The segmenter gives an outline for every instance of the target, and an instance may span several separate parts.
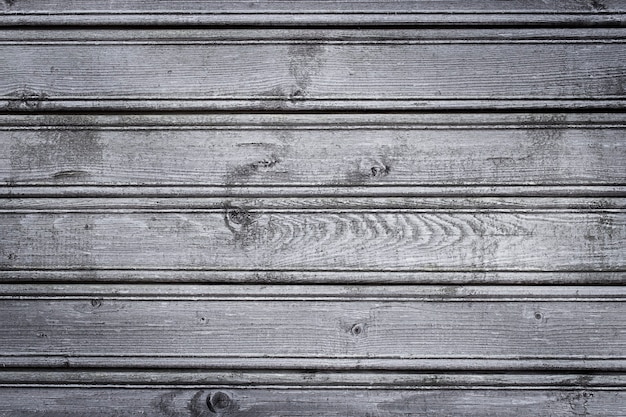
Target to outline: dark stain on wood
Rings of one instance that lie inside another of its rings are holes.
[[[50,172],[49,178],[60,183],[88,178],[92,170],[100,171],[104,148],[99,141],[98,132],[93,130],[60,130],[53,136],[47,135],[41,136],[37,134],[31,135],[12,143],[10,150],[11,169],[15,172],[23,172],[35,169],[45,170]]]
[[[289,46],[288,50],[289,62],[289,72],[294,80],[294,85],[290,94],[290,99],[295,101],[307,98],[308,93],[307,89],[311,84],[313,77],[320,72],[325,62],[324,55],[324,45],[318,45],[297,44]]]

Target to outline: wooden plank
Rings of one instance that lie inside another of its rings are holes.
[[[570,417],[574,415],[587,415],[599,417],[613,417],[626,414],[626,395],[619,391],[601,391],[593,389],[551,390],[412,390],[331,390],[299,389],[295,390],[277,389],[171,389],[59,388],[0,388],[0,416],[14,417],[55,416],[77,417],[87,415],[95,417],[110,416],[113,412],[117,417],[151,416],[160,417],[214,415],[211,410],[222,415],[245,417],[273,416],[278,417],[336,417],[373,415],[381,417],[420,416],[467,416],[504,417],[537,416]]]
[[[36,373],[31,369],[7,369],[0,372],[0,388],[48,387],[79,388],[101,388],[103,384],[110,388],[123,388],[127,389],[172,387],[193,389],[254,387],[259,388],[285,388],[294,389],[306,387],[312,388],[337,389],[420,389],[438,390],[448,388],[457,390],[468,389],[486,389],[543,390],[551,388],[568,389],[623,390],[626,386],[626,380],[623,373],[592,373],[512,372],[508,373],[470,372],[397,372],[352,370],[339,372],[307,370],[302,371],[268,370],[253,371],[237,370],[172,369],[166,370],[143,369],[117,370],[84,369],[80,370],[69,369],[59,370],[39,369]]]
[[[410,1],[331,1],[317,0],[299,1],[296,8],[293,2],[279,1],[239,1],[235,2],[219,1],[199,1],[153,2],[145,0],[135,0],[129,1],[113,0],[103,4],[88,0],[73,0],[64,2],[62,6],[52,0],[38,1],[29,0],[15,1],[6,0],[0,13],[0,23],[5,25],[66,24],[142,24],[146,25],[165,24],[225,25],[231,24],[278,25],[378,25],[385,24],[438,25],[447,26],[455,24],[480,26],[493,25],[558,25],[581,26],[616,25],[623,24],[622,14],[626,8],[623,0],[581,1],[574,0],[562,1],[551,0],[547,1],[508,1],[504,4],[495,0],[475,2],[464,2],[459,0],[441,1],[416,0]]]
[[[320,40],[259,42],[227,41],[190,42],[183,37],[177,39],[142,43],[52,41],[42,44],[17,41],[0,45],[0,54],[4,71],[0,86],[0,107],[6,111],[35,111],[69,109],[112,110],[164,110],[168,109],[209,110],[271,110],[360,109],[405,110],[449,108],[475,109],[506,108],[622,108],[626,100],[624,93],[625,49],[621,41],[603,42],[582,46],[568,41],[545,43],[525,43],[454,40],[440,44],[417,40],[386,43],[345,43]]]
[[[282,270],[437,271],[483,271],[488,270],[513,271],[622,271],[624,267],[624,242],[626,238],[626,217],[623,213],[495,212],[460,212],[437,210],[416,212],[387,210],[374,211],[352,210],[299,212],[293,209],[264,211],[231,206],[225,201],[225,208],[201,213],[68,213],[1,214],[0,233],[4,238],[0,245],[0,264],[4,269],[43,268],[52,269],[81,268],[122,269],[145,268],[196,268],[216,270]]]
[[[256,301],[275,300],[298,301],[311,300],[410,301],[515,301],[520,302],[535,301],[619,301],[626,298],[626,286],[617,286],[598,285],[591,286],[577,285],[516,286],[505,285],[323,285],[294,285],[170,284],[55,284],[40,283],[36,284],[0,284],[0,299],[40,300],[45,299],[82,299],[86,297],[111,300],[235,300]]]
[[[330,271],[276,271],[248,270],[213,270],[206,268],[186,268],[182,270],[173,268],[127,269],[105,269],[94,266],[86,266],[82,268],[52,269],[48,268],[34,269],[12,269],[0,270],[0,282],[5,283],[73,283],[117,283],[177,283],[213,283],[278,284],[354,284],[402,284],[495,285],[626,285],[626,272],[575,271],[565,272],[524,272],[506,271],[446,272],[437,271],[421,272]]]
[[[0,364],[5,370],[14,369],[29,369],[35,374],[56,369],[79,369],[100,372],[104,369],[176,370],[217,371],[227,369],[233,372],[246,372],[256,369],[270,369],[276,372],[349,372],[356,369],[360,372],[370,371],[387,372],[490,372],[508,372],[514,374],[520,372],[560,372],[566,374],[574,372],[606,372],[615,374],[626,371],[626,359],[599,358],[550,358],[496,359],[488,358],[464,359],[452,358],[400,359],[378,358],[315,358],[299,357],[261,358],[255,357],[233,358],[229,357],[163,356],[140,356],[134,355],[116,356],[106,355],[73,356],[68,354],[43,354],[39,355],[0,355]]]
[[[235,201],[235,199],[255,199],[283,198],[287,203],[295,199],[297,208],[307,206],[301,198],[318,199],[348,198],[348,207],[355,198],[391,198],[390,203],[395,198],[440,198],[444,199],[469,198],[470,202],[483,197],[507,198],[509,202],[513,198],[600,198],[600,205],[588,208],[592,210],[605,208],[609,211],[612,200],[626,196],[626,185],[613,185],[599,186],[595,185],[541,186],[526,185],[522,186],[386,186],[379,187],[363,186],[214,186],[172,185],[146,186],[61,186],[57,185],[41,186],[24,186],[10,185],[0,187],[0,199],[30,199],[30,203],[22,200],[23,204],[33,204],[33,208],[38,204],[36,199],[59,198],[82,199],[83,203],[93,199],[110,198],[139,198],[138,202],[147,200],[181,198],[187,199],[210,198],[220,198],[224,201]],[[12,203],[4,200],[5,207],[9,207]]]
[[[254,1],[198,0],[180,0],[169,3],[155,2],[148,0],[111,0],[104,4],[94,0],[67,0],[62,6],[53,0],[23,0],[5,4],[5,12],[66,12],[70,11],[119,13],[124,12],[157,12],[166,13],[180,11],[199,14],[203,12],[254,13],[271,13],[284,12],[292,14],[312,12],[317,13],[340,12],[340,11],[369,13],[396,12],[400,13],[408,11],[448,12],[452,14],[456,12],[468,13],[480,11],[495,13],[578,12],[592,14],[599,12],[626,12],[626,3],[622,0],[607,0],[597,3],[574,0],[510,0],[503,3],[501,0],[485,0],[469,2],[461,0],[353,0],[305,0],[297,2],[297,8],[294,2],[275,0]]]
[[[414,129],[372,128],[341,130],[327,126],[305,130],[282,127],[274,129],[198,128],[85,128],[43,127],[39,130],[0,130],[0,182],[11,185],[143,185],[243,186],[276,185],[321,186],[500,185],[605,185],[626,183],[626,128],[564,128],[542,124],[533,123],[534,117],[528,114],[529,125],[522,119],[516,129],[418,127]]]
[[[420,211],[437,209],[442,210],[469,211],[527,211],[531,210],[569,212],[619,212],[626,209],[626,198],[603,197],[422,197],[284,197],[229,198],[228,202],[233,206],[266,211],[293,209],[303,211],[372,210],[405,210]],[[224,208],[224,198],[216,197],[135,197],[131,198],[117,197],[72,198],[49,196],[36,198],[0,198],[0,213],[34,213],[38,212],[59,213],[97,212],[103,211],[121,213],[141,212],[146,213],[179,212],[191,213]]]
[[[0,301],[0,355],[26,358],[31,355],[67,356],[66,367],[75,357],[128,357],[129,366],[137,365],[132,358],[139,355],[145,364],[159,364],[160,357],[173,358],[209,358],[204,366],[233,366],[233,359],[240,358],[239,367],[255,369],[255,358],[261,359],[265,370],[288,358],[301,359],[292,366],[297,368],[320,359],[346,359],[346,367],[411,369],[410,359],[438,359],[444,362],[449,359],[472,362],[477,366],[485,359],[514,359],[520,361],[518,367],[524,368],[524,359],[564,359],[572,362],[599,359],[621,360],[620,368],[624,367],[623,354],[626,349],[624,303],[619,301],[585,302],[551,301],[459,301],[455,302],[385,301],[366,301],[212,300],[172,301],[156,299],[151,301],[96,298],[87,297],[83,299],[6,299]],[[395,359],[391,366],[380,363],[386,359]]]
[[[279,43],[298,41],[302,43],[325,41],[337,44],[355,44],[397,43],[416,44],[479,43],[498,44],[523,43],[529,44],[560,43],[593,44],[623,42],[626,35],[626,28],[610,28],[596,27],[592,29],[584,28],[533,28],[532,24],[528,27],[509,28],[493,27],[480,28],[454,27],[443,29],[405,27],[401,26],[362,29],[329,27],[309,27],[287,28],[283,27],[233,28],[200,28],[196,26],[181,28],[162,28],[146,27],[139,31],[115,27],[95,28],[72,27],[70,31],[66,28],[49,27],[44,29],[27,26],[15,27],[0,31],[0,43],[5,45],[18,44],[56,44],[95,43],[134,45],[138,44],[219,43]]]

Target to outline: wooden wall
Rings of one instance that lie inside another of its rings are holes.
[[[91,0],[2,0],[0,8],[0,416],[246,416],[608,416],[626,416],[626,273],[626,46],[626,1],[618,0],[209,1]]]

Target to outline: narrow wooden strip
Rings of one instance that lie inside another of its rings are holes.
[[[614,128],[623,129],[626,125],[626,117],[623,112],[602,113],[598,112],[544,112],[536,113],[510,112],[483,112],[475,113],[455,112],[433,113],[429,112],[407,113],[279,113],[240,113],[224,114],[220,113],[194,114],[181,113],[171,114],[166,113],[110,114],[84,113],[62,114],[0,114],[0,130],[99,130],[131,131],[136,130],[184,130],[273,130],[331,130],[335,131],[372,129],[381,130],[420,130],[497,129],[516,130],[551,129],[609,129]]]
[[[360,371],[431,372],[463,372],[467,371],[486,372],[506,371],[511,372],[624,372],[626,368],[626,359],[620,358],[527,358],[506,359],[456,358],[404,359],[382,358],[352,359],[348,358],[292,357],[261,358],[255,357],[221,357],[166,355],[150,356],[121,355],[117,356],[99,356],[91,355],[79,356],[46,354],[48,355],[0,355],[0,366],[4,368],[37,368],[37,372],[54,368],[75,368],[84,370],[88,368],[95,372],[101,372],[107,368],[126,369],[192,369],[205,371],[212,370],[237,370],[246,371],[271,369],[275,371],[352,371],[356,369]]]
[[[498,197],[447,198],[427,197],[366,197],[337,198],[321,197],[296,198],[282,197],[259,198],[228,199],[229,204],[236,207],[246,207],[249,211],[264,212],[295,210],[299,211],[332,210],[360,211],[369,210],[373,211],[410,210],[416,211],[437,209],[446,210],[454,210],[529,211],[533,210],[546,211],[595,211],[610,212],[626,209],[626,198],[564,198],[534,197],[530,198]],[[193,198],[179,198],[175,197],[165,198],[78,198],[51,197],[47,198],[0,198],[0,212],[68,212],[127,211],[164,212],[177,210],[185,212],[223,210],[225,203],[224,198],[201,197]]]
[[[214,13],[224,13],[233,14],[237,13],[254,14],[283,13],[290,14],[311,13],[407,13],[438,13],[447,12],[448,14],[481,12],[497,14],[505,13],[556,13],[605,14],[626,11],[626,5],[623,0],[606,0],[596,3],[588,3],[575,0],[512,0],[504,4],[497,0],[483,0],[479,2],[468,2],[461,0],[434,1],[430,0],[392,1],[378,0],[339,0],[335,1],[319,0],[304,0],[297,3],[277,0],[266,0],[262,2],[249,0],[243,1],[209,0],[205,1],[193,0],[183,0],[167,3],[155,2],[148,0],[111,0],[104,4],[94,0],[67,0],[62,6],[53,0],[40,0],[34,3],[26,2],[12,2],[5,5],[4,13],[29,13],[33,12],[54,14],[71,13],[92,13],[96,12],[113,14],[126,13],[157,13],[168,14],[172,12],[185,12],[189,14]]]
[[[244,207],[251,212],[260,213],[295,211],[301,212],[338,210],[355,212],[364,211],[426,211],[435,209],[457,211],[547,211],[574,212],[578,211],[601,212],[616,212],[626,210],[626,198],[601,198],[497,197],[440,198],[434,197],[354,197],[326,198],[322,197],[292,198],[286,196],[282,197],[228,199],[228,204],[237,207]],[[207,212],[225,209],[225,199],[208,197],[184,198],[173,197],[165,198],[79,198],[50,197],[46,198],[0,198],[0,213],[34,213],[38,212],[61,213],[94,212],[187,212]]]
[[[453,28],[442,29],[394,27],[381,29],[371,28],[357,30],[351,29],[339,29],[331,27],[317,28],[304,27],[291,29],[277,28],[233,29],[229,28],[213,29],[200,29],[192,27],[174,29],[164,28],[144,28],[140,31],[115,28],[73,28],[71,29],[49,27],[45,29],[27,26],[0,31],[0,44],[6,45],[35,44],[65,45],[81,43],[90,44],[111,44],[178,45],[198,43],[247,44],[260,44],[267,43],[278,44],[286,42],[315,43],[322,41],[331,44],[374,44],[378,43],[409,44],[450,43],[496,43],[500,44],[521,43],[620,43],[626,40],[626,28],[596,28],[590,29],[569,28],[565,29],[555,28],[546,29],[529,27],[519,28],[474,28],[470,30]],[[382,20],[390,17],[381,15]]]
[[[60,214],[46,213],[1,215],[0,231],[4,238],[0,245],[0,265],[5,268],[73,268],[77,267],[124,268],[194,268],[262,270],[337,269],[387,271],[459,271],[509,270],[526,271],[621,271],[624,267],[623,245],[626,239],[626,217],[621,213],[560,213],[556,212],[508,213],[489,212],[459,213],[435,210],[431,212],[285,213],[254,213],[240,207],[225,206],[223,212],[195,213],[80,213]]]
[[[105,25],[118,26],[145,26],[149,27],[194,26],[219,27],[239,26],[268,27],[280,26],[285,27],[378,27],[382,26],[437,27],[447,28],[452,27],[565,27],[571,28],[622,27],[626,25],[623,11],[579,12],[572,13],[557,11],[530,13],[517,12],[511,9],[511,12],[477,12],[459,13],[441,12],[437,13],[393,12],[371,13],[367,12],[347,13],[345,11],[324,13],[211,13],[174,11],[165,13],[143,12],[102,13],[94,12],[78,13],[70,11],[65,13],[37,12],[22,12],[4,13],[0,15],[0,26],[8,27],[41,26],[99,26]]]
[[[440,373],[365,371],[360,372],[290,371],[247,371],[157,370],[63,370],[53,371],[42,369],[34,373],[32,369],[19,370],[8,369],[0,372],[0,387],[53,387],[102,388],[103,383],[112,388],[136,389],[141,388],[164,388],[169,387],[201,389],[213,388],[222,389],[235,389],[245,385],[247,389],[261,389],[265,388],[298,390],[307,387],[316,387],[328,389],[376,389],[395,390],[404,388],[413,390],[422,389],[438,391],[444,389],[466,390],[511,389],[517,391],[555,389],[572,389],[617,390],[622,393],[626,387],[626,379],[623,374],[601,373],[478,373]]]
[[[355,110],[370,109],[481,108],[572,108],[589,107],[618,109],[626,103],[623,86],[626,57],[623,45],[616,42],[585,47],[566,43],[491,45],[486,44],[388,45],[297,44],[289,44],[220,45],[216,44],[155,45],[0,45],[0,55],[12,57],[6,63],[0,85],[0,107],[6,111],[33,111],[76,108],[109,110],[172,109],[261,109],[265,111],[280,109],[304,110],[341,108]]]
[[[143,283],[187,283],[270,284],[354,284],[438,284],[460,285],[483,284],[507,285],[514,284],[537,285],[619,285],[626,284],[626,272],[571,271],[567,272],[517,272],[513,271],[449,272],[418,272],[328,271],[300,271],[214,270],[198,268],[164,269],[140,269],[136,268],[121,270],[104,269],[92,266],[83,268],[69,269],[10,269],[0,270],[0,283],[39,283],[82,283],[126,283],[130,282]]]
[[[0,299],[45,300],[82,300],[95,298],[99,300],[149,299],[184,300],[334,300],[429,301],[437,302],[448,301],[511,301],[518,302],[541,301],[579,301],[608,300],[618,301],[626,297],[626,286],[572,286],[568,285],[548,286],[506,286],[484,285],[443,286],[429,285],[301,285],[244,285],[222,284],[113,284],[39,284],[0,284]]]
[[[14,113],[59,112],[176,112],[324,112],[328,111],[349,112],[388,112],[449,111],[556,111],[560,110],[573,111],[617,111],[626,107],[626,96],[614,95],[604,98],[581,98],[564,96],[509,98],[501,97],[475,99],[466,97],[446,98],[427,97],[380,99],[336,99],[327,97],[317,98],[296,98],[301,90],[295,89],[289,95],[273,97],[213,98],[156,98],[119,97],[113,99],[103,96],[86,96],[79,98],[57,97],[28,87],[24,90],[14,90],[7,93],[11,96],[0,97],[0,111]],[[445,83],[445,81],[433,81],[433,83]],[[282,90],[275,90],[282,95]],[[335,91],[343,91],[337,87]]]
[[[226,200],[238,198],[254,199],[263,198],[294,198],[309,197],[322,198],[345,197],[383,197],[387,198],[400,197],[404,198],[417,197],[426,198],[439,197],[447,198],[462,197],[472,198],[479,197],[556,197],[579,198],[623,198],[626,194],[626,185],[557,185],[547,186],[521,185],[439,186],[391,186],[387,185],[357,186],[281,186],[275,183],[263,186],[247,186],[243,185],[221,186],[165,185],[155,186],[68,186],[59,184],[46,186],[24,186],[12,185],[0,187],[0,198],[152,198],[171,198],[175,197],[192,198],[222,198]]]
[[[334,389],[330,390],[308,389],[287,390],[283,389],[225,389],[217,387],[213,389],[122,389],[99,387],[95,388],[10,388],[0,389],[0,416],[18,416],[60,415],[71,417],[91,416],[96,417],[110,416],[112,411],[119,417],[151,416],[166,417],[189,415],[189,410],[196,415],[212,415],[211,410],[236,417],[268,416],[283,417],[335,417],[375,415],[381,417],[419,416],[438,415],[501,417],[540,416],[566,417],[585,414],[600,417],[613,417],[626,414],[626,394],[619,391],[602,391],[595,389],[579,389],[534,391],[510,390],[416,390]]]
[[[86,297],[81,300],[0,300],[0,356],[61,355],[72,357],[126,355],[152,357],[157,364],[160,356],[176,355],[180,356],[247,357],[249,366],[253,366],[254,358],[306,357],[360,359],[455,359],[566,359],[621,359],[626,349],[624,303],[619,301],[586,302],[544,301],[529,300],[525,302],[485,301],[481,302],[315,301],[266,300],[261,302],[236,300],[220,301],[114,300]]]

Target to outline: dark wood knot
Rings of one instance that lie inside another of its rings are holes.
[[[216,413],[222,410],[226,409],[231,405],[232,401],[230,396],[226,393],[222,391],[216,391],[209,394],[207,398],[207,406],[212,413]]]

